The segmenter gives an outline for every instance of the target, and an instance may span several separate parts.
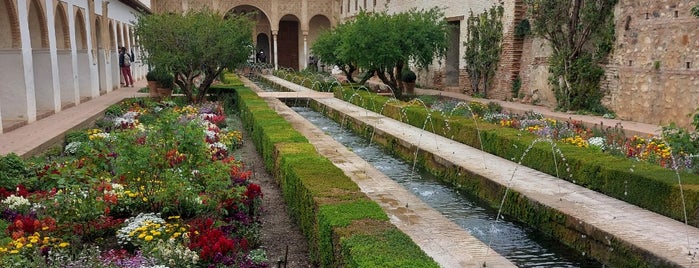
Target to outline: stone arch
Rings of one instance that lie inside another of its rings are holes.
[[[28,18],[29,26],[29,30],[31,37],[31,46],[33,49],[42,48],[49,48],[48,33],[46,15],[43,6],[39,0],[31,0],[29,7]]]
[[[109,45],[110,49],[116,49],[117,47],[117,43],[115,33],[115,26],[113,20],[110,20],[108,24],[109,36]]]
[[[58,50],[64,50],[70,48],[70,36],[67,17],[66,13],[65,8],[61,3],[56,4],[55,17],[55,28],[56,46]]]
[[[95,43],[97,44],[93,44],[94,48],[97,49],[101,49],[105,46],[103,44],[102,31],[101,16],[96,16],[94,22],[93,33],[95,37]]]
[[[122,27],[123,27],[121,23],[117,23],[116,30],[117,46],[119,47],[123,46],[124,42],[123,41],[123,36]]]
[[[273,61],[270,37],[272,32],[272,26],[268,14],[263,10],[258,7],[251,5],[238,5],[226,12],[226,16],[231,13],[238,14],[247,14],[254,13],[253,19],[254,19],[256,23],[253,29],[253,39],[255,42],[255,52],[262,50],[267,56],[265,60],[267,62]]]
[[[300,37],[301,32],[300,29],[300,20],[294,14],[285,14],[279,21],[277,43],[278,51],[278,65],[281,67],[286,67],[299,70],[300,54],[299,50],[301,38]]]
[[[94,21],[94,25],[93,32],[95,39],[95,43],[93,47],[94,54],[97,67],[99,90],[100,94],[106,93],[109,87],[107,84],[106,67],[106,54],[103,31],[102,16],[96,16]]]
[[[76,12],[75,19],[75,33],[76,45],[76,49],[80,50],[84,50],[87,49],[87,35],[85,23],[85,18],[83,14],[82,10],[78,9]]]
[[[16,7],[13,0],[4,0],[0,5],[0,49],[15,48],[19,48],[21,43],[19,25],[18,15]]]
[[[317,38],[319,34],[330,29],[331,27],[331,23],[330,19],[326,16],[321,14],[317,14],[310,19],[309,24],[308,41],[312,44]]]

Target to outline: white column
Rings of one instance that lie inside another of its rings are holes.
[[[49,54],[51,65],[51,71],[53,96],[54,112],[57,113],[61,110],[61,98],[58,61],[56,40],[55,29],[56,26],[55,21],[55,11],[54,9],[53,0],[45,0],[46,13],[49,43]]]
[[[277,39],[278,31],[274,31],[272,32],[273,38],[274,56],[274,66],[275,70],[278,70],[278,48]]]
[[[68,24],[69,32],[71,61],[71,65],[73,77],[73,81],[74,101],[75,105],[80,104],[80,87],[78,70],[77,47],[75,22],[75,18],[74,14],[73,5],[67,5]]]
[[[304,54],[303,61],[303,67],[299,69],[302,70],[308,67],[308,54],[307,35],[308,35],[307,33],[303,33],[303,43],[304,51],[303,56]]]
[[[35,93],[35,86],[33,64],[33,53],[31,45],[31,39],[28,18],[28,5],[30,4],[25,1],[21,1],[17,6],[21,43],[22,44],[21,49],[23,65],[24,69],[25,93],[26,109],[27,123],[31,123],[35,121],[37,116]]]

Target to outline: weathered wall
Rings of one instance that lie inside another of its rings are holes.
[[[683,0],[621,0],[615,12],[617,41],[611,64],[618,69],[618,88],[610,88],[608,103],[621,119],[664,125],[673,122],[686,127],[690,126],[691,120],[688,115],[694,112],[699,103],[699,30],[699,20],[691,14],[690,9],[697,4],[696,1]]]
[[[690,126],[690,119],[687,115],[693,113],[699,103],[699,71],[699,19],[691,15],[690,8],[697,4],[697,0],[621,0],[615,9],[616,35],[615,49],[606,66],[606,79],[602,84],[602,91],[608,94],[602,102],[617,114],[620,119],[655,124],[666,124],[673,122],[685,127]],[[535,103],[549,107],[555,107],[556,101],[548,81],[549,73],[547,63],[551,50],[545,41],[531,37],[518,40],[512,35],[517,22],[527,15],[523,0],[475,0],[467,1],[445,0],[430,1],[410,0],[295,0],[285,1],[273,0],[263,1],[241,0],[210,0],[201,1],[214,6],[230,8],[242,4],[254,5],[268,12],[272,30],[277,29],[277,22],[284,14],[293,14],[301,20],[302,31],[313,27],[309,20],[318,13],[327,16],[332,25],[351,18],[361,10],[399,12],[413,8],[428,9],[434,6],[444,7],[445,16],[450,23],[458,24],[458,56],[451,55],[451,61],[458,66],[457,72],[447,70],[448,59],[438,59],[426,70],[418,70],[418,84],[424,87],[463,92],[471,92],[471,86],[464,68],[463,43],[467,38],[466,21],[471,10],[478,13],[500,2],[505,7],[503,52],[493,86],[487,97],[497,99],[511,99],[512,81],[519,76],[522,82],[521,95],[530,96]],[[159,12],[175,7],[186,9],[202,3],[194,0],[160,0],[154,1],[154,9]],[[448,85],[447,79],[457,80],[456,85]],[[315,38],[310,35],[308,47]]]

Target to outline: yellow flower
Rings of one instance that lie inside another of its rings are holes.
[[[144,238],[145,241],[149,241],[153,240],[153,236],[149,235]]]
[[[147,197],[143,197],[142,199],[145,203],[146,201],[147,203],[148,199]]]
[[[62,248],[68,247],[70,244],[67,242],[63,242],[58,245],[58,246]]]
[[[10,253],[12,254],[16,254],[20,252],[17,250],[11,250]]]

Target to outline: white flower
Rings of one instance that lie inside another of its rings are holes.
[[[224,144],[220,142],[214,142],[216,143],[209,144],[209,148],[213,150],[214,149],[226,150],[227,152],[227,146]]]
[[[601,137],[593,137],[588,139],[588,144],[592,147],[597,148],[601,150],[604,150],[605,148],[606,142],[605,138]]]
[[[23,197],[12,194],[3,200],[2,203],[6,205],[10,209],[15,210],[19,209],[23,207],[29,207],[31,204],[29,200]]]
[[[137,229],[150,223],[156,223],[164,225],[167,222],[157,214],[153,213],[141,213],[135,217],[133,217],[128,219],[124,221],[125,226],[119,229],[116,235],[120,244],[125,244],[131,241],[131,234]]]
[[[81,142],[75,141],[74,141],[65,146],[64,152],[68,154],[73,154],[77,153],[78,150],[82,144]]]

